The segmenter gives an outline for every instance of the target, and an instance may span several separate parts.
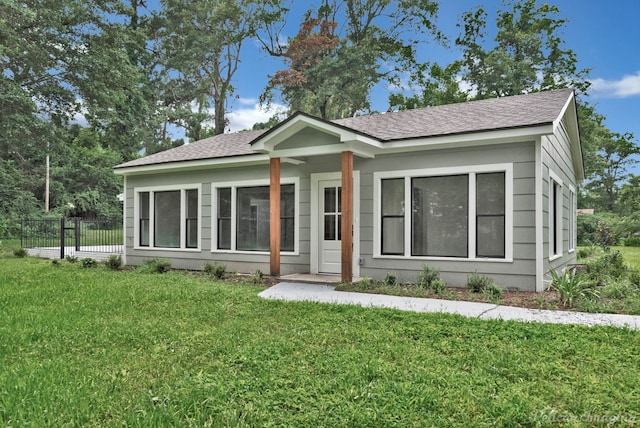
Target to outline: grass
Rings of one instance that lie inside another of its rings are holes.
[[[640,247],[628,247],[620,246],[618,247],[612,247],[612,251],[620,251],[623,255],[626,262],[632,267],[640,271]]]
[[[17,426],[420,426],[550,425],[569,421],[568,426],[618,421],[622,426],[640,422],[640,332],[610,327],[587,327],[476,320],[448,314],[423,314],[311,303],[291,303],[261,300],[257,295],[261,287],[216,282],[194,273],[170,272],[164,275],[82,268],[76,264],[0,257],[0,425]]]

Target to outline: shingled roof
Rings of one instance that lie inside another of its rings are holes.
[[[383,141],[387,141],[429,137],[533,126],[553,123],[559,116],[573,91],[572,89],[558,90],[454,104],[445,105],[381,114],[341,119],[333,122]]]
[[[572,93],[573,89],[558,90],[439,106],[341,119],[327,122],[328,126],[334,125],[349,129],[383,142],[469,133],[517,128],[551,124],[558,118]],[[267,131],[262,130],[218,135],[118,165],[115,168],[125,168],[175,162],[220,158],[256,154],[250,145]],[[285,126],[286,120],[273,129]]]

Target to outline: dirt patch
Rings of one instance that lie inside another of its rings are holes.
[[[535,309],[564,310],[570,310],[561,304],[560,299],[557,293],[552,291],[538,292],[516,291],[503,290],[500,299],[497,301],[493,300],[483,293],[473,293],[466,289],[452,288],[447,288],[443,294],[439,295],[429,295],[430,298],[441,298],[451,300],[474,301],[479,302],[496,303],[501,305],[521,307]],[[455,299],[449,299],[452,295]]]
[[[552,291],[538,292],[503,290],[499,300],[492,300],[488,294],[482,293],[475,293],[465,288],[455,287],[446,287],[442,293],[438,294],[425,290],[419,292],[413,287],[402,286],[380,289],[376,288],[366,289],[361,289],[355,284],[338,286],[338,290],[377,294],[384,294],[400,296],[429,298],[447,300],[480,302],[535,309],[560,310],[572,310],[561,304],[558,293]],[[270,287],[279,283],[278,278],[265,275],[258,280],[253,274],[226,274],[223,279],[228,282]]]

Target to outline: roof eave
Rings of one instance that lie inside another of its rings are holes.
[[[548,135],[553,133],[553,124],[551,123],[533,125],[508,128],[484,130],[478,131],[432,136],[417,137],[404,139],[393,140],[389,140],[384,143],[385,150],[395,150],[413,148],[433,149],[435,148],[471,145],[482,145],[490,143],[500,143],[510,141],[523,141],[523,139],[534,139],[542,135]]]
[[[574,167],[576,170],[576,177],[579,182],[582,182],[585,178],[583,153],[581,144],[577,111],[577,105],[575,91],[573,91],[564,106],[559,116],[554,122],[554,132],[561,123],[562,119],[566,119],[567,128],[570,134],[570,144],[574,161]]]
[[[256,152],[267,153],[274,151],[275,147],[286,139],[291,137],[303,129],[308,128],[313,128],[325,133],[337,136],[342,143],[350,143],[355,142],[381,148],[383,143],[380,140],[367,134],[351,128],[301,112],[296,113],[270,130],[261,135],[250,143]]]
[[[195,170],[217,168],[223,168],[241,166],[264,164],[269,164],[269,156],[264,154],[248,154],[246,155],[239,155],[216,158],[178,161],[126,167],[114,167],[114,173],[125,176],[138,175],[143,175],[153,173],[165,173],[188,170]]]

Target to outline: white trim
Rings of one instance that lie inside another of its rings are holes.
[[[259,179],[257,180],[252,180],[221,182],[212,183],[211,192],[211,252],[215,253],[269,255],[271,251],[257,251],[237,250],[237,210],[237,189],[251,187],[267,187],[271,184],[269,179]],[[217,214],[218,203],[217,196],[217,190],[221,188],[231,188],[231,249],[217,249],[217,228],[218,227]],[[300,205],[300,181],[299,177],[283,177],[279,180],[281,185],[294,184],[294,251],[281,251],[281,255],[291,255],[295,256],[299,255]]]
[[[439,136],[421,137],[413,139],[400,140],[396,140],[385,142],[383,149],[383,153],[406,152],[413,150],[425,150],[441,148],[450,148],[465,147],[501,143],[533,141],[543,135],[548,135],[553,134],[553,124],[530,127],[525,127],[503,130],[496,130]]]
[[[546,287],[544,277],[544,254],[543,207],[543,179],[544,179],[542,159],[542,139],[540,138],[536,141],[535,148],[535,237],[536,235],[535,243],[536,261],[535,259],[536,269],[536,281],[535,286],[537,292],[543,292]]]
[[[476,215],[470,215],[471,211],[475,214],[476,210],[476,172],[469,172],[468,177],[468,229],[468,237],[467,235],[468,243],[468,254],[471,259],[470,255],[473,255],[477,254],[476,229]],[[505,205],[505,235],[507,230],[506,221],[506,202]],[[505,175],[505,203],[506,201],[506,184],[507,180]],[[506,255],[506,241],[505,243],[505,257]]]
[[[259,154],[230,156],[197,160],[188,160],[127,167],[118,167],[114,168],[114,173],[120,175],[137,175],[153,173],[163,173],[194,170],[209,169],[219,167],[223,168],[254,165],[269,164],[269,155]]]
[[[138,175],[145,174],[233,167],[268,164],[270,155],[280,157],[284,163],[290,162],[290,158],[298,156],[320,155],[334,153],[332,146],[336,146],[340,152],[348,150],[362,157],[371,158],[380,153],[406,153],[418,150],[428,150],[444,148],[455,148],[524,141],[537,139],[542,135],[552,135],[556,124],[552,124],[501,130],[494,130],[439,136],[430,136],[382,142],[376,139],[339,126],[306,116],[299,116],[280,128],[256,139],[252,146],[254,153],[241,155],[204,159],[177,161],[135,166],[114,168],[114,173],[121,175]],[[340,138],[341,144],[300,149],[289,149],[278,151],[276,146],[299,131],[308,127],[313,128]]]
[[[331,180],[341,180],[342,176],[342,172],[332,172],[330,173],[314,173],[310,175],[311,186],[310,201],[310,273],[315,274],[319,274],[319,196],[319,185],[320,181]],[[360,276],[360,267],[359,263],[360,253],[360,170],[353,170],[353,261],[352,272],[354,279]]]
[[[295,148],[280,150],[275,150],[269,155],[272,157],[284,157],[288,158],[317,156],[335,154],[340,154],[347,149],[343,144],[329,144],[327,145],[320,145],[311,147]]]
[[[360,146],[370,146],[369,150],[363,147],[362,151],[366,153],[373,148],[382,148],[384,144],[377,139],[366,136],[354,130],[350,129],[313,117],[301,114],[291,119],[278,128],[267,134],[259,137],[252,143],[252,148],[257,152],[284,153],[288,153],[289,150],[278,151],[277,145],[292,137],[297,133],[307,128],[312,128],[324,133],[338,137],[341,143],[348,143],[344,144],[333,145],[339,147],[340,152],[347,150],[357,151],[356,147],[352,147],[352,143],[359,143]],[[327,146],[325,145],[315,146],[323,151]],[[308,150],[313,149],[313,147],[308,147],[303,150]]]
[[[513,262],[513,163],[492,164],[454,167],[404,170],[377,172],[373,173],[374,198],[373,217],[373,257],[381,259],[430,260],[500,262]],[[412,202],[406,200],[411,197],[411,178],[418,177],[458,175],[466,173],[469,177],[469,188],[468,219],[469,223],[468,238],[468,257],[449,257],[411,256],[411,209],[405,209],[405,252],[404,256],[392,255],[382,255],[380,235],[381,231],[380,221],[381,215],[381,180],[391,178],[405,178],[405,208]],[[475,198],[475,177],[477,173],[505,172],[505,257],[500,259],[492,258],[476,257],[475,224],[476,203]]]
[[[134,240],[133,249],[138,250],[167,251],[190,252],[200,252],[202,249],[202,183],[194,183],[190,184],[186,184],[159,186],[134,187]],[[180,191],[180,247],[157,247],[154,245],[155,241],[155,201],[154,194],[169,191]],[[186,190],[198,190],[198,240],[196,248],[190,248],[186,247],[186,226],[185,222],[187,205],[186,200]],[[139,223],[140,201],[139,194],[145,192],[149,192],[149,246],[141,246],[139,241],[140,237]]]
[[[123,179],[124,192],[123,203],[123,243],[122,241],[123,247],[123,251],[121,255],[123,264],[126,265],[127,253],[127,178],[126,175]]]
[[[568,207],[568,252],[572,253],[576,251],[577,243],[577,203],[576,190],[574,186],[568,183],[569,194]]]
[[[412,215],[412,208],[410,203],[405,200],[404,202],[405,209],[404,218],[405,231],[404,242],[405,255],[409,254],[410,255],[412,251],[411,232],[410,234]],[[378,243],[379,252],[374,254],[381,254],[381,239],[377,238],[382,236],[380,233],[376,233],[376,225],[381,217],[381,211],[374,211],[376,214],[374,218],[374,242]],[[405,198],[406,200],[406,195],[411,195],[411,177],[404,177],[405,183]],[[380,180],[375,180],[375,173],[374,176],[374,183],[380,183]],[[405,232],[409,229],[408,233]]]
[[[549,168],[548,210],[548,218],[549,240],[548,245],[549,261],[553,261],[562,257],[564,252],[563,243],[563,220],[564,204],[563,198],[564,192],[563,187],[563,183],[560,177]],[[552,201],[553,195],[554,184],[557,184],[559,188],[559,192],[556,196],[556,201]],[[553,253],[553,245],[554,239],[558,244],[558,251]],[[552,208],[554,204],[558,209],[552,213]],[[560,226],[558,229],[556,224]]]

